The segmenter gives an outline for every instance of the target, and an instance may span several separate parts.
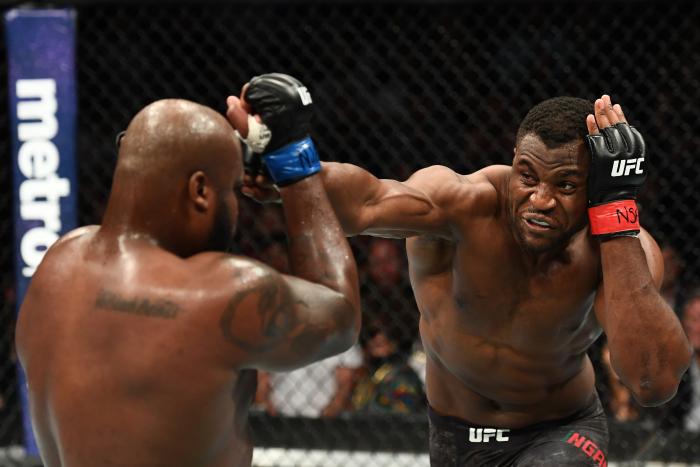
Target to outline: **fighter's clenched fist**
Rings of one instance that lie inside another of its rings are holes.
[[[247,173],[254,177],[261,174],[268,175],[279,186],[290,184],[318,172],[320,168],[320,163],[312,140],[309,135],[310,125],[313,114],[313,104],[310,93],[302,83],[291,76],[279,73],[271,73],[255,77],[243,88],[241,99],[229,96],[227,114],[251,152],[245,158]]]

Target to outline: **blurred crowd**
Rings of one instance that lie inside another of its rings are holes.
[[[380,238],[357,237],[351,241],[358,264],[363,304],[363,325],[359,342],[344,353],[291,372],[279,373],[259,372],[256,406],[271,415],[313,417],[333,417],[345,413],[423,413],[427,409],[424,389],[425,371],[425,356],[420,347],[417,330],[418,316],[408,277],[403,241]],[[240,244],[243,252],[271,265],[281,272],[289,272],[281,210],[275,205],[256,212],[249,225],[259,224],[264,240],[256,236],[254,245]]]

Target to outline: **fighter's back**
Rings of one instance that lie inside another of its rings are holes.
[[[217,337],[218,320],[232,294],[232,289],[217,283],[209,273],[222,254],[202,254],[183,260],[140,239],[118,242],[103,237],[97,228],[86,228],[71,234],[50,250],[35,275],[20,312],[17,334],[18,353],[27,374],[34,429],[47,467],[184,465],[227,466],[249,463],[252,449],[246,431],[247,408],[255,388],[255,371],[235,370],[236,350]]]

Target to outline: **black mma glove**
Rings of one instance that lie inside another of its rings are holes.
[[[253,117],[249,117],[249,134],[245,141],[252,153],[245,156],[246,170],[254,175],[261,172],[265,167],[272,180],[279,186],[288,185],[320,171],[320,162],[312,140],[309,135],[313,109],[312,99],[306,87],[299,81],[291,76],[279,73],[272,73],[254,77],[250,82],[244,96],[245,101],[251,106],[254,114],[260,115],[263,123],[258,123]]]
[[[640,229],[638,209],[636,203],[637,192],[646,179],[645,143],[640,133],[626,123],[618,123],[613,126],[602,129],[599,135],[587,135],[586,139],[591,155],[591,165],[588,179],[589,217],[591,233],[602,239],[606,239],[621,236],[638,236]]]

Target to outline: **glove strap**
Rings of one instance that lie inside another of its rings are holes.
[[[277,186],[282,186],[287,185],[312,175],[320,171],[321,166],[317,152],[311,138],[309,137],[282,147],[268,154],[264,154],[264,160],[271,177]]]
[[[619,200],[599,205],[590,207],[588,211],[591,233],[604,238],[610,238],[620,236],[638,236],[640,229],[638,209],[635,200]]]

